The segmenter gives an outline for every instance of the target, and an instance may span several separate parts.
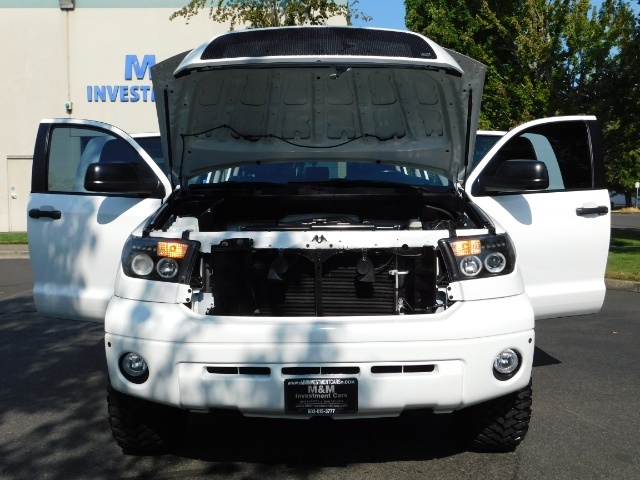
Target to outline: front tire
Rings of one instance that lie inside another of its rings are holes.
[[[171,445],[176,441],[186,424],[186,418],[187,412],[174,408],[129,396],[115,390],[108,379],[107,384],[107,400],[109,421],[114,438],[125,454],[153,454],[166,453]]]
[[[468,445],[471,450],[489,452],[500,452],[513,451],[524,439],[528,431],[531,414],[532,396],[532,385],[531,380],[528,386],[508,395],[473,406],[459,412],[457,416],[461,428],[468,441]]]

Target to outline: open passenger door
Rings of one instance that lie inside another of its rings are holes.
[[[609,195],[606,187],[600,129],[595,117],[578,117],[574,116],[537,120],[518,127],[501,138],[469,175],[467,186],[469,197],[503,227],[513,239],[517,250],[517,262],[525,284],[525,289],[533,304],[536,319],[593,313],[601,308],[605,293],[604,276],[607,262],[610,228]],[[535,167],[548,172],[548,185],[542,188],[533,185],[526,187],[516,185],[515,177],[508,175],[522,167]]]

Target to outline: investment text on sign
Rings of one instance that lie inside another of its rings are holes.
[[[155,96],[151,85],[137,84],[128,83],[119,85],[87,85],[86,89],[88,102],[155,102]],[[143,56],[142,61],[135,55],[125,55],[124,81],[132,81],[135,75],[135,80],[151,80],[151,68],[156,62],[155,55],[148,54]]]

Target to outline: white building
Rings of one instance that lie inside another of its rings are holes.
[[[157,131],[158,127],[149,69],[155,62],[193,48],[213,36],[228,30],[228,25],[215,23],[208,16],[208,8],[188,23],[181,17],[170,22],[170,15],[187,4],[189,0],[0,0],[0,49],[4,74],[0,80],[0,231],[26,231],[26,210],[30,187],[32,155],[38,124],[42,118],[74,117],[98,120],[113,124],[131,133]]]

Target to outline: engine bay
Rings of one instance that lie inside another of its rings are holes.
[[[436,194],[405,186],[336,188],[315,186],[279,187],[235,186],[185,192],[168,202],[152,221],[156,228],[186,240],[197,239],[202,246],[191,283],[194,292],[190,307],[203,315],[303,317],[411,314],[418,313],[433,313],[447,307],[447,268],[437,245],[439,238],[455,236],[458,229],[486,228],[478,213],[453,194]],[[264,238],[277,236],[279,243]],[[462,204],[465,214],[456,213]]]
[[[148,228],[165,231],[194,230],[199,232],[246,231],[364,230],[453,230],[461,228],[484,228],[484,221],[478,212],[470,207],[455,194],[428,193],[409,187],[367,188],[358,187],[346,188],[305,187],[228,188],[206,192],[189,192],[166,203]]]

